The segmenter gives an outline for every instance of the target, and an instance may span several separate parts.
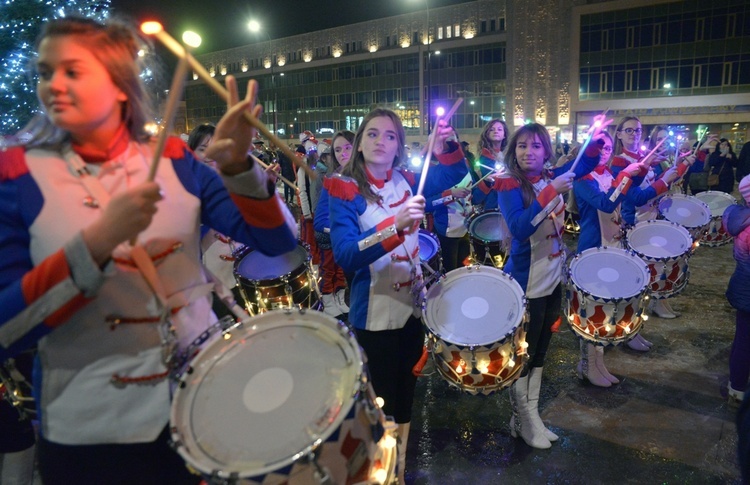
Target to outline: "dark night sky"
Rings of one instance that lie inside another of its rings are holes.
[[[325,0],[321,1],[277,0],[205,0],[201,2],[196,0],[111,0],[112,12],[117,15],[133,18],[139,22],[151,19],[159,20],[168,32],[178,39],[184,30],[194,30],[202,36],[203,44],[195,53],[201,53],[233,47],[268,39],[264,34],[253,34],[247,30],[247,21],[255,17],[267,28],[271,38],[279,38],[379,18],[387,17],[425,9],[428,1],[431,8],[463,3],[469,0]]]

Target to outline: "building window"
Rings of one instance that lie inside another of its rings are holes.
[[[722,86],[728,86],[732,84],[732,63],[726,61],[723,65],[722,76]]]
[[[727,17],[727,25],[726,29],[727,29],[726,37],[728,38],[732,38],[736,37],[736,14],[729,14]]]
[[[662,24],[658,23],[653,25],[653,46],[657,46],[662,44]]]
[[[495,19],[491,19],[490,24],[490,31],[493,31],[493,33],[496,29],[496,21]]]
[[[624,91],[629,92],[629,91],[633,91],[634,71],[632,70],[626,70],[625,73],[625,80]]]
[[[451,27],[450,25],[446,27],[446,38],[450,39],[452,36],[452,25]]]
[[[608,51],[609,49],[609,35],[610,31],[607,29],[603,29],[601,32],[601,50],[604,51]]]
[[[609,91],[608,86],[608,72],[604,72],[600,73],[600,91],[601,93],[605,93]]]
[[[456,37],[459,37],[460,35],[460,25],[458,24],[457,23],[454,27],[454,33]]]
[[[626,33],[626,48],[634,48],[635,46],[635,28],[631,26],[627,28]]]
[[[659,76],[659,69],[657,68],[652,68],[651,70],[650,83],[650,90],[656,90],[660,89]]]
[[[442,40],[443,38],[443,27],[441,26],[439,27],[438,28],[438,40]]]
[[[499,30],[501,31],[505,31],[506,29],[506,20],[504,17],[500,17],[498,23],[499,21]]]
[[[695,37],[695,41],[703,41],[705,36],[705,18],[698,18],[696,20]]]
[[[487,31],[487,24],[486,20],[482,20],[480,26],[480,33],[486,33]]]
[[[693,66],[693,72],[692,87],[694,88],[698,88],[702,86],[702,65],[697,65]]]

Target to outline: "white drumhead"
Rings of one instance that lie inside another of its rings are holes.
[[[641,259],[630,252],[619,248],[608,248],[604,247],[585,250],[574,258],[570,264],[570,277],[577,287],[596,297],[603,298],[628,298],[640,294],[645,288],[649,282],[650,277],[647,265]]]
[[[418,237],[419,245],[419,252],[420,260],[424,262],[430,261],[440,250],[439,241],[432,233],[423,229],[419,229]]]
[[[487,242],[496,242],[501,241],[507,238],[506,224],[503,217],[500,212],[494,211],[489,211],[478,215],[473,218],[469,226],[469,231],[472,236],[480,240]]]
[[[177,428],[182,446],[177,451],[194,467],[206,473],[216,470],[237,472],[244,477],[261,475],[292,463],[298,458],[297,454],[308,450],[318,440],[325,440],[340,425],[354,403],[354,396],[360,387],[362,368],[362,357],[354,338],[342,334],[338,321],[320,312],[289,312],[278,310],[258,315],[249,320],[253,327],[236,330],[230,339],[217,339],[199,353],[191,363],[194,372],[182,376],[183,385],[175,391],[171,414],[171,425]]]
[[[658,209],[660,214],[667,220],[688,228],[695,228],[703,226],[709,223],[711,218],[711,212],[708,206],[696,197],[682,194],[674,194],[663,197],[659,202]]]
[[[523,290],[518,283],[503,271],[487,266],[464,267],[448,272],[442,280],[435,284],[427,291],[424,317],[427,327],[435,334],[448,342],[460,345],[488,345],[499,341],[519,325],[525,312],[525,302]]]
[[[235,272],[240,276],[250,280],[271,280],[276,279],[280,276],[288,274],[298,268],[306,261],[309,256],[308,252],[303,246],[298,245],[295,249],[287,253],[277,256],[267,256],[256,250],[252,250],[238,260],[235,267]]]
[[[628,247],[647,257],[654,258],[675,258],[686,253],[692,244],[692,239],[688,231],[680,225],[664,220],[641,221],[628,231],[627,236]]]
[[[721,217],[726,209],[730,206],[737,203],[736,199],[729,194],[718,191],[706,191],[695,195],[695,197],[708,206],[711,213],[712,217]]]

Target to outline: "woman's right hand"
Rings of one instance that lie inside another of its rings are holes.
[[[396,229],[399,231],[404,231],[408,232],[414,225],[420,223],[424,217],[425,199],[422,195],[417,195],[407,200],[399,210],[395,217]]]
[[[575,173],[571,172],[567,172],[558,176],[551,181],[551,185],[553,186],[558,194],[562,194],[566,193],[571,190],[573,185],[573,181],[575,177]]]
[[[636,176],[641,172],[643,168],[643,164],[639,162],[635,162],[628,165],[623,171],[627,173],[628,176],[632,178]]]
[[[120,243],[134,239],[149,226],[158,209],[156,205],[162,198],[159,186],[156,182],[146,182],[140,185],[118,194],[113,197],[99,218],[93,223],[83,230],[83,238],[94,260],[101,265],[109,259],[112,252]]]

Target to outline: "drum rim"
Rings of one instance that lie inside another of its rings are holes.
[[[637,296],[641,296],[645,292],[647,292],[650,285],[650,272],[648,266],[639,255],[633,250],[614,247],[601,246],[594,248],[589,248],[575,255],[569,263],[567,273],[570,281],[577,291],[590,296],[597,301],[603,301],[618,302],[632,299]],[[614,253],[630,259],[641,269],[644,277],[644,282],[642,288],[637,292],[627,296],[617,297],[599,296],[584,288],[573,279],[573,265],[577,260],[585,258],[589,254],[597,253],[603,251],[608,252],[613,250]]]
[[[489,217],[490,215],[497,214],[500,218],[504,220],[504,217],[499,209],[491,209],[489,210],[483,211],[471,216],[466,222],[467,230],[470,237],[485,244],[496,243],[496,244],[501,244],[510,237],[507,235],[500,239],[486,239],[477,235],[472,230],[477,222],[484,218],[485,215]]]
[[[694,241],[689,231],[684,226],[668,220],[659,220],[653,219],[639,222],[629,228],[626,234],[626,243],[629,249],[632,251],[642,259],[654,262],[661,262],[680,259],[686,255],[689,257],[691,254],[692,246]],[[677,228],[681,231],[684,231],[683,235],[687,235],[688,244],[686,250],[678,255],[661,257],[648,256],[630,245],[631,233],[639,228],[648,226],[649,225],[669,225]]]
[[[419,256],[420,256],[420,260],[425,262],[432,261],[436,256],[440,254],[441,250],[440,244],[439,240],[436,235],[424,228],[420,228],[418,232],[418,237],[424,236],[426,238],[432,243],[432,247],[435,251],[427,258],[425,259],[421,257],[421,250]],[[422,244],[418,244],[420,249]]]
[[[305,272],[309,263],[312,258],[309,245],[302,241],[297,241],[297,246],[293,251],[301,247],[307,252],[302,264],[296,267],[292,271],[276,276],[278,277],[267,279],[252,279],[240,274],[238,271],[239,266],[245,256],[252,252],[259,251],[255,248],[245,246],[238,248],[231,254],[234,259],[233,272],[236,279],[241,282],[245,282],[259,286],[268,287],[279,286],[285,284],[283,280],[287,280],[296,278]]]
[[[315,440],[297,452],[289,454],[269,465],[253,470],[241,470],[217,469],[199,459],[209,456],[204,453],[197,455],[189,450],[187,437],[192,445],[198,442],[191,429],[183,420],[176,419],[178,415],[183,416],[187,411],[187,402],[182,403],[193,395],[195,386],[187,386],[186,380],[193,372],[186,372],[192,368],[197,359],[208,354],[211,349],[228,343],[223,339],[216,339],[210,342],[190,360],[180,376],[172,397],[169,422],[171,437],[176,452],[190,465],[200,472],[225,478],[236,476],[240,478],[260,477],[294,464],[303,456],[309,455],[328,440],[332,434],[336,432],[364,393],[362,387],[366,379],[364,355],[351,330],[346,324],[321,312],[307,312],[303,310],[296,310],[299,315],[312,315],[312,320],[302,322],[313,328],[311,324],[314,320],[336,322],[328,329],[345,342],[349,342],[352,351],[353,365],[360,366],[352,383],[352,394],[344,397],[343,402],[336,417]],[[247,321],[249,326],[239,326],[237,331],[242,331],[230,345],[236,345],[241,340],[270,329],[287,326],[283,324],[296,312],[288,309],[277,309],[258,315]],[[260,327],[258,319],[269,320],[278,316],[282,321],[270,327],[267,324]],[[299,325],[298,320],[290,320],[293,325]]]
[[[702,228],[710,223],[713,216],[709,206],[696,196],[681,194],[668,194],[660,199],[657,205],[657,209],[660,215],[666,220],[670,222],[673,222],[679,225],[693,230]],[[704,209],[704,213],[708,216],[708,220],[702,224],[690,225],[676,222],[669,219],[666,216],[662,211],[661,206],[667,199],[672,199],[685,200],[691,202],[695,202]],[[694,201],[690,200],[692,199],[697,199]]]
[[[469,266],[460,267],[448,272],[429,288],[421,305],[423,325],[428,332],[443,341],[451,344],[457,347],[468,349],[474,349],[482,347],[489,348],[488,346],[499,342],[504,342],[508,337],[513,335],[518,327],[525,323],[527,310],[527,299],[523,289],[513,276],[499,269],[485,265],[473,265]],[[520,298],[519,312],[516,321],[509,332],[503,334],[502,339],[497,339],[485,342],[480,342],[468,344],[460,343],[449,340],[445,337],[428,323],[430,312],[428,312],[428,306],[431,299],[436,301],[436,294],[431,298],[429,293],[439,291],[440,286],[448,283],[449,277],[456,278],[462,277],[462,273],[470,274],[476,271],[494,273],[500,276],[500,279],[507,281],[514,290],[519,290]]]
[[[699,193],[694,196],[699,199],[707,205],[707,202],[703,201],[703,197],[707,195],[718,196],[717,199],[724,199],[731,203],[724,207],[724,211],[732,205],[739,204],[736,198],[730,194],[720,191],[716,191],[710,190],[708,191],[704,191]],[[709,213],[710,211],[713,219],[720,219],[724,213],[714,216],[713,213],[709,205]]]

